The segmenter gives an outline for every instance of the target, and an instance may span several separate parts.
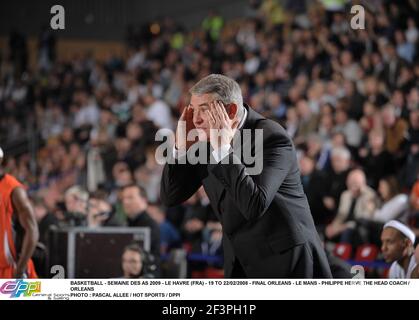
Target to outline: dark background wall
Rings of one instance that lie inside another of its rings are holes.
[[[210,9],[215,9],[228,19],[243,16],[246,12],[248,0],[158,0],[25,0],[1,0],[0,5],[0,35],[7,36],[11,29],[15,28],[29,36],[38,34],[42,25],[49,25],[51,17],[50,8],[57,3],[65,7],[66,29],[57,31],[61,37],[106,40],[121,40],[125,37],[126,25],[131,24],[142,24],[159,17],[169,16],[182,23],[188,28],[199,25]]]

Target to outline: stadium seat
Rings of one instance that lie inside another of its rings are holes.
[[[375,261],[377,257],[379,252],[379,248],[376,245],[372,244],[363,244],[357,248],[355,255],[355,260],[359,262],[373,262]],[[365,267],[365,272],[372,272],[374,269],[370,267]]]
[[[216,268],[210,267],[208,267],[205,271],[206,278],[216,279],[220,278],[224,278],[224,273],[223,269]]]
[[[348,260],[351,258],[352,254],[352,247],[350,244],[346,243],[338,243],[335,247],[333,251],[334,255],[344,260]]]
[[[357,248],[355,256],[355,260],[358,261],[373,262],[377,258],[379,251],[378,247],[376,245],[372,244],[363,244]]]

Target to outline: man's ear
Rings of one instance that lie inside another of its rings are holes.
[[[237,105],[234,103],[230,103],[232,104],[229,104],[227,109],[227,113],[230,119],[232,119],[236,116],[238,109]]]
[[[405,238],[403,241],[404,250],[406,254],[410,254],[409,249],[411,246],[411,242],[410,240]]]

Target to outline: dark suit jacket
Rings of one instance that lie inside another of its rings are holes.
[[[154,263],[157,269],[150,271],[155,277],[160,277],[160,228],[158,224],[152,219],[146,211],[140,213],[134,218],[128,218],[127,223],[129,227],[146,227],[150,228],[150,237],[151,235],[150,244],[150,249],[149,253],[152,253]]]
[[[326,256],[314,226],[308,203],[301,184],[294,146],[283,128],[277,123],[262,116],[247,106],[248,114],[242,129],[263,129],[263,171],[258,175],[249,175],[243,163],[233,163],[233,158],[238,158],[234,153],[229,154],[229,164],[166,164],[163,173],[161,188],[161,201],[168,206],[178,205],[190,197],[202,184],[223,226],[224,263],[225,277],[231,277],[235,260],[238,259],[248,277],[253,278],[322,277],[332,277]],[[243,145],[250,144],[255,147],[254,139],[243,139]]]

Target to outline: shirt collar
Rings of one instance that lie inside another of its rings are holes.
[[[241,119],[237,129],[239,130],[243,127],[247,117],[248,112],[246,108],[244,108],[244,111],[242,119]]]

